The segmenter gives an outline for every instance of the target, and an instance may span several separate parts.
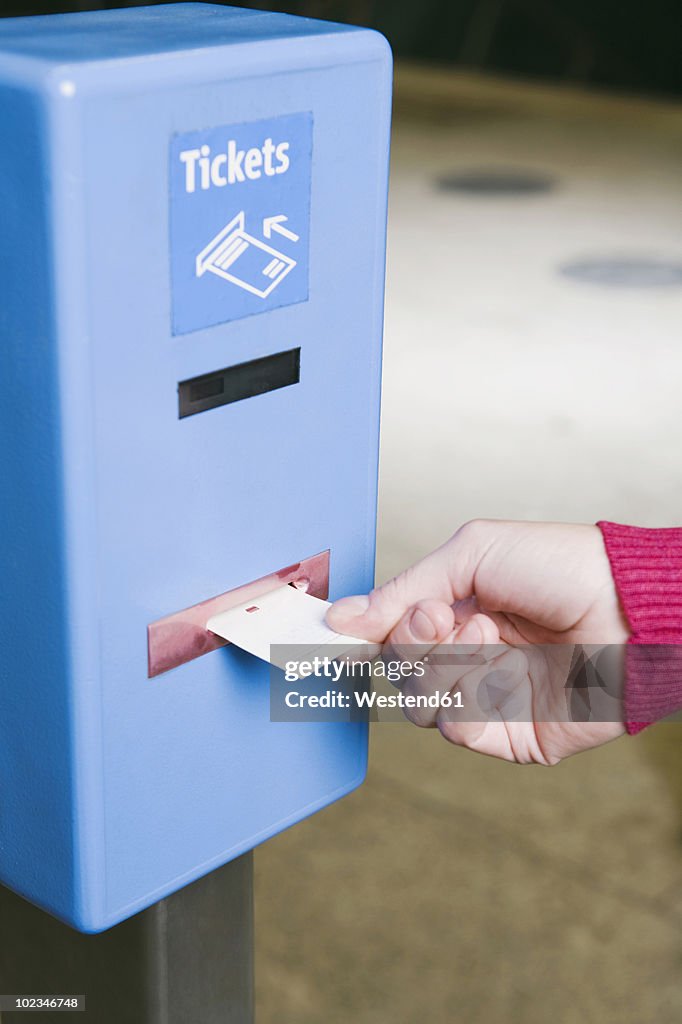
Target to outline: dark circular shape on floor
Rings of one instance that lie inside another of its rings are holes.
[[[546,193],[554,188],[556,180],[552,175],[534,170],[493,168],[480,168],[459,171],[440,177],[437,182],[438,188],[443,191],[463,193],[486,196],[519,196]]]
[[[560,274],[573,280],[605,287],[638,288],[662,288],[682,286],[682,263],[660,259],[640,257],[608,257],[604,258],[583,259],[566,263],[559,267]]]

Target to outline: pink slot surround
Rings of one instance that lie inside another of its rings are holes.
[[[327,550],[256,580],[155,621],[148,626],[148,677],[152,678],[226,645],[226,641],[206,629],[206,624],[211,617],[246,602],[251,601],[280,586],[291,584],[305,590],[313,596],[323,599],[328,597],[330,552]]]

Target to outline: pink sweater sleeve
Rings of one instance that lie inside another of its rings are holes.
[[[631,734],[637,733],[647,725],[682,709],[682,528],[648,529],[620,525],[602,521],[597,524],[601,530],[622,607],[631,631],[626,658],[625,713],[627,730]]]

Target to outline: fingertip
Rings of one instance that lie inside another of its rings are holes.
[[[441,708],[437,716],[435,724],[442,738],[452,745],[473,749],[476,743],[482,735],[485,728],[485,723],[473,722],[468,721],[458,722],[449,717],[447,709]]]
[[[334,628],[338,628],[338,624],[360,617],[366,612],[369,607],[369,599],[367,595],[355,595],[342,598],[333,603],[328,610],[326,618],[328,624]]]
[[[500,644],[500,636],[498,628],[494,621],[483,613],[477,613],[467,620],[457,631],[454,638],[454,643],[476,646]]]
[[[395,649],[413,646],[429,648],[443,641],[453,629],[454,615],[450,605],[436,599],[422,599],[406,609],[398,622],[391,629],[387,640]]]
[[[405,627],[403,640],[411,640],[418,643],[438,643],[452,631],[454,624],[454,614],[451,607],[445,603],[434,599],[425,599],[417,602],[406,614],[404,619]]]

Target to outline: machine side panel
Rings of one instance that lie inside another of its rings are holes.
[[[23,86],[0,84],[0,191],[4,199],[0,237],[0,387],[0,683],[0,881],[58,915],[67,916],[77,900],[73,818],[71,701],[63,541],[61,437],[52,258],[54,229],[50,213],[49,134],[45,104],[39,93]]]

